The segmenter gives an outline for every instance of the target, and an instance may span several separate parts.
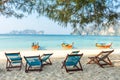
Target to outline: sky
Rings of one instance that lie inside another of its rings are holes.
[[[21,18],[23,19],[18,19],[14,17],[11,17],[7,18],[4,16],[0,16],[0,26],[1,24],[0,34],[8,33],[14,30],[22,31],[26,29],[34,30],[39,31],[44,31],[44,34],[70,34],[72,32],[72,28],[70,26],[66,27],[63,27],[59,25],[53,21],[49,19],[48,18],[43,16],[39,17],[38,17],[34,14],[28,16],[26,17]]]

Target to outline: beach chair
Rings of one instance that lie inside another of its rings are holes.
[[[40,56],[24,56],[24,58],[26,62],[25,68],[25,72],[28,73],[28,71],[42,71],[42,62],[40,58]]]
[[[7,71],[10,71],[10,69],[15,68],[19,68],[20,71],[22,67],[22,59],[20,53],[21,52],[13,53],[6,53],[5,51],[5,55],[7,59],[6,66]]]
[[[102,51],[97,55],[93,57],[87,57],[90,59],[88,63],[87,64],[93,63],[92,62],[97,64],[101,67],[104,68],[103,65],[109,65],[113,66],[111,61],[109,57],[109,55],[115,50],[111,50],[107,51]]]
[[[52,63],[50,59],[50,58],[53,53],[47,53],[49,54],[44,54],[41,56],[42,64],[44,65],[48,64],[51,65]]]
[[[79,70],[83,71],[82,66],[80,62],[80,60],[83,55],[84,54],[68,54],[65,59],[61,68],[65,67],[66,72],[73,71],[81,71]]]
[[[81,51],[77,50],[79,51],[72,51],[71,54],[77,54]]]

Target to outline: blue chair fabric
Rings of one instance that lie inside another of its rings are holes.
[[[22,67],[22,58],[20,54],[20,52],[12,53],[6,53],[5,51],[5,55],[7,59],[6,66],[7,71],[10,71],[10,69],[15,68],[19,68],[20,71]]]
[[[41,56],[42,64],[44,65],[48,64],[51,65],[52,63],[50,59],[50,57],[54,54],[52,53],[47,53],[49,54],[44,54]]]
[[[79,70],[83,71],[82,66],[80,62],[81,58],[83,55],[84,54],[69,54],[65,57],[67,58],[63,61],[63,64],[61,68],[65,67],[66,71],[66,72],[73,71],[81,71]],[[72,66],[72,68],[70,69],[67,67]]]
[[[25,72],[27,73],[29,71],[42,71],[42,62],[40,58],[40,56],[24,56],[25,61],[26,59]]]

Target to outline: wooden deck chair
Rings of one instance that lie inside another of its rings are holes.
[[[112,50],[108,51],[102,51],[97,55],[93,57],[88,57],[90,60],[87,64],[93,63],[92,62],[97,64],[101,67],[104,68],[103,65],[109,65],[113,66],[111,60],[109,59],[109,55],[115,50]]]
[[[52,63],[50,59],[50,58],[53,53],[47,53],[49,54],[44,54],[41,56],[42,64],[44,65],[48,64],[51,65]]]
[[[79,51],[72,51],[71,54],[77,54],[81,51],[77,50]]]
[[[29,71],[42,71],[42,62],[40,58],[40,56],[24,56],[25,60],[26,60],[25,71],[27,74],[28,72]]]
[[[67,58],[65,59],[61,68],[65,67],[66,71],[66,72],[73,71],[81,71],[79,70],[83,71],[82,66],[80,62],[81,58],[83,55],[84,54],[69,54],[65,57]]]
[[[19,68],[20,71],[22,67],[22,59],[20,53],[21,52],[13,53],[6,53],[5,51],[5,55],[7,59],[6,66],[7,71],[10,71],[10,69],[15,68]]]

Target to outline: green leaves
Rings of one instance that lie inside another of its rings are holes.
[[[46,16],[50,19],[56,22],[59,22],[57,23],[65,26],[66,28],[69,23],[74,29],[78,28],[78,27],[83,29],[84,28],[88,25],[94,22],[96,29],[100,27],[98,26],[101,25],[105,23],[105,22],[108,23],[112,24],[115,21],[120,19],[120,11],[117,10],[120,8],[120,1],[118,0],[10,0],[6,2],[5,1],[4,6],[3,4],[1,8],[0,6],[0,14],[3,15],[19,17],[20,15],[20,17],[24,15],[29,15],[33,13],[38,13],[39,16]],[[97,27],[96,25],[97,23]],[[3,8],[5,9],[2,9]]]

